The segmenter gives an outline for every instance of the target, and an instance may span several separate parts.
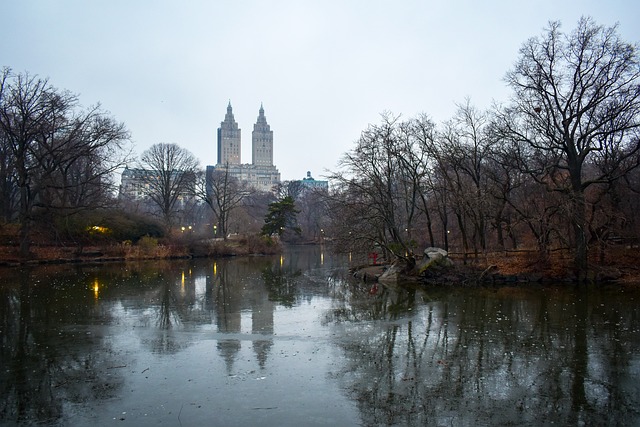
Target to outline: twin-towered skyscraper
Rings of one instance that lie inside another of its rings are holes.
[[[259,114],[252,133],[252,164],[242,164],[241,155],[241,130],[234,118],[230,101],[225,117],[217,131],[217,166],[207,166],[208,174],[214,170],[227,170],[230,175],[247,182],[258,190],[271,191],[274,185],[280,184],[280,173],[273,164],[273,132],[267,122],[262,105],[259,110]]]
[[[241,164],[241,130],[234,118],[232,110],[231,104],[229,101],[224,121],[223,120],[217,134],[218,154],[218,160],[217,165],[236,164]],[[252,164],[263,166],[273,166],[273,132],[266,120],[262,104],[259,110],[259,114],[252,133]]]

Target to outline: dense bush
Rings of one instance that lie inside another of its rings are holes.
[[[129,241],[135,244],[144,236],[155,238],[164,238],[164,230],[160,223],[147,217],[114,209],[86,212],[67,217],[58,218],[53,225],[58,240],[65,242],[76,242],[82,244],[98,244],[119,243],[125,241]]]

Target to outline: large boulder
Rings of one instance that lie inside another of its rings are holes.
[[[399,282],[403,275],[404,268],[397,263],[393,263],[378,277],[378,281],[382,283],[390,283],[394,284]]]
[[[398,258],[382,273],[378,279],[379,282],[386,283],[395,283],[407,281],[416,281],[416,260],[413,255],[406,258]]]
[[[422,272],[428,268],[439,267],[444,267],[446,268],[453,267],[454,263],[448,256],[448,252],[442,248],[432,247],[427,247],[423,252],[425,256],[419,268],[419,271]]]
[[[448,252],[441,248],[429,247],[424,250],[424,257],[418,260],[412,256],[405,258],[397,259],[378,277],[378,281],[382,283],[393,284],[400,282],[415,281],[426,276],[439,275],[453,267],[454,263],[448,256]]]

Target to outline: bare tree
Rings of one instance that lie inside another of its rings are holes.
[[[368,246],[377,245],[396,256],[402,257],[411,250],[407,233],[413,207],[405,203],[407,194],[412,194],[412,190],[403,187],[411,182],[403,178],[402,165],[397,156],[402,147],[402,136],[399,132],[398,118],[384,113],[381,125],[371,125],[363,132],[354,149],[342,157],[341,164],[343,171],[334,173],[330,178],[335,184],[335,190],[331,197],[331,214],[335,216],[334,225],[341,221],[349,220],[350,239],[357,239]],[[336,230],[347,239],[345,230]]]
[[[16,219],[17,207],[19,202],[18,197],[19,196],[15,171],[15,164],[11,148],[8,137],[5,136],[4,132],[0,131],[0,217],[4,222],[8,223]]]
[[[240,228],[239,224],[242,224],[242,229],[249,233],[259,234],[264,224],[264,218],[270,204],[277,200],[275,194],[271,192],[258,191],[252,190],[249,194],[245,197],[237,210],[237,215],[235,211],[229,224],[231,229],[233,222],[237,222],[236,227]]]
[[[464,104],[459,104],[456,113],[453,118],[445,123],[444,130],[439,134],[440,148],[438,156],[443,158],[447,166],[443,171],[447,179],[448,191],[462,235],[466,253],[467,245],[472,245],[477,256],[479,248],[484,252],[487,248],[487,230],[492,198],[490,197],[488,179],[491,160],[491,155],[494,141],[487,134],[487,115],[472,106],[468,98]]]
[[[281,200],[287,197],[291,197],[295,202],[296,206],[299,210],[297,217],[301,232],[293,236],[286,236],[291,239],[295,239],[315,241],[321,241],[326,234],[329,223],[327,219],[327,199],[328,191],[324,188],[306,186],[303,180],[293,180],[282,182],[274,188],[276,200]]]
[[[226,240],[230,232],[231,218],[233,212],[250,196],[256,191],[230,174],[227,168],[218,168],[208,167],[205,175],[200,176],[197,193],[199,198],[210,208],[214,215],[215,219],[216,235],[220,235]]]
[[[520,56],[514,67],[506,76],[506,80],[514,91],[513,104],[499,115],[503,137],[529,146],[532,154],[527,168],[531,176],[551,190],[561,192],[568,198],[571,208],[567,213],[571,221],[574,236],[575,268],[579,279],[585,279],[587,271],[586,201],[584,192],[590,185],[612,182],[622,177],[638,165],[640,113],[640,68],[637,46],[622,41],[617,34],[617,26],[607,28],[597,25],[589,18],[581,18],[574,32],[566,34],[561,31],[559,22],[551,22],[541,37],[530,38],[520,49]],[[602,168],[586,170],[589,164],[607,165]]]
[[[304,187],[295,201],[300,210],[298,217],[298,221],[302,231],[302,237],[305,239],[315,241],[321,240],[329,224],[328,217],[328,206],[327,208],[328,193],[327,189],[316,187]]]
[[[433,145],[436,133],[433,121],[426,114],[411,120],[401,126],[401,130],[404,135],[403,144],[399,153],[399,159],[403,165],[407,179],[411,182],[410,188],[412,189],[411,198],[413,205],[424,217],[429,246],[435,246],[432,215],[430,204],[434,194],[427,184],[431,170],[431,160],[428,147]]]
[[[142,179],[146,186],[146,195],[159,210],[167,229],[171,231],[182,204],[188,204],[188,200],[194,197],[196,176],[198,172],[198,161],[192,153],[174,143],[160,143],[152,146],[141,155],[141,168],[146,171]]]
[[[18,218],[20,225],[20,254],[27,256],[30,250],[30,231],[37,212],[60,212],[66,215],[80,210],[100,207],[96,195],[104,195],[106,185],[111,178],[112,172],[126,162],[126,155],[121,155],[124,142],[128,140],[129,135],[122,123],[118,123],[101,110],[99,105],[84,111],[79,109],[77,96],[67,91],[60,91],[51,86],[48,81],[26,73],[14,75],[9,69],[4,69],[0,75],[0,128],[4,152],[11,157],[19,203]]]
[[[293,180],[289,181],[284,181],[275,186],[275,195],[277,200],[282,199],[288,196],[296,200],[301,196],[305,189],[301,181],[297,180]]]

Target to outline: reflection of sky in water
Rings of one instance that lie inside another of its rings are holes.
[[[315,296],[300,300],[300,304],[289,307],[279,306],[263,299],[251,308],[244,307],[247,301],[237,306],[239,310],[227,314],[238,317],[240,323],[230,322],[234,330],[221,332],[215,315],[210,316],[211,322],[193,328],[180,326],[167,330],[160,330],[152,323],[158,309],[130,304],[126,310],[120,302],[111,303],[112,327],[121,331],[112,334],[111,347],[120,349],[118,355],[126,364],[125,388],[128,403],[120,404],[117,412],[112,404],[100,405],[96,408],[99,419],[119,418],[136,420],[139,425],[151,425],[159,419],[170,419],[179,412],[183,423],[223,425],[247,425],[261,422],[273,425],[295,425],[358,424],[357,412],[353,403],[343,398],[339,386],[328,375],[336,364],[336,348],[329,342],[330,328],[321,324],[321,313],[331,308],[331,299]],[[206,282],[196,278],[192,312],[205,308]]]
[[[595,289],[585,296],[573,287],[479,289],[386,287],[346,281],[331,268],[340,260],[325,253],[323,259],[311,250],[309,254],[286,255],[282,258],[231,259],[219,261],[199,260],[141,264],[138,269],[125,271],[108,265],[76,278],[55,279],[56,287],[42,286],[42,277],[25,300],[19,288],[3,288],[3,359],[8,367],[0,375],[5,388],[3,400],[10,410],[22,391],[48,384],[50,401],[37,402],[54,414],[63,411],[63,424],[124,425],[250,425],[412,425],[531,424],[536,422],[577,425],[584,421],[636,424],[640,392],[640,310],[637,290]],[[16,316],[23,301],[28,301],[28,316]],[[18,333],[21,320],[29,334],[27,341]]]

